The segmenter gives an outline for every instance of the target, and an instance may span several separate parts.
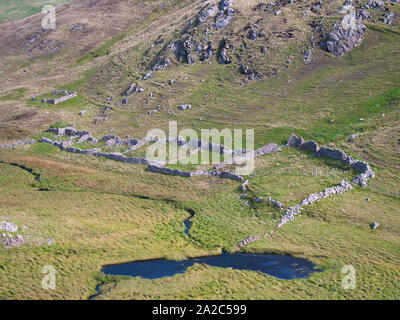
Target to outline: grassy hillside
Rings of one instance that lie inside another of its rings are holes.
[[[39,12],[41,12],[43,5],[51,5],[56,6],[60,4],[69,1],[67,0],[28,0],[0,0],[0,23],[6,21],[24,18],[30,16]]]
[[[342,149],[355,158],[369,162],[376,174],[371,187],[357,187],[341,196],[334,196],[306,208],[301,217],[277,230],[274,226],[282,213],[269,205],[247,206],[241,197],[240,183],[211,177],[183,178],[149,173],[144,166],[126,164],[86,155],[71,154],[43,143],[0,149],[0,220],[12,221],[22,228],[28,245],[10,249],[0,248],[0,299],[85,299],[95,292],[96,284],[103,283],[101,299],[214,299],[400,299],[400,230],[400,199],[394,192],[400,189],[400,63],[400,29],[398,19],[390,27],[378,20],[384,13],[373,12],[374,18],[363,22],[368,27],[363,43],[342,57],[334,57],[317,45],[312,49],[313,61],[305,65],[303,52],[310,44],[310,35],[317,37],[310,25],[324,17],[324,26],[328,32],[340,17],[336,14],[342,3],[327,2],[318,12],[310,11],[307,2],[297,1],[284,7],[280,16],[253,9],[260,1],[235,1],[236,16],[227,29],[209,34],[209,39],[216,48],[225,37],[234,45],[231,64],[219,64],[216,52],[210,60],[193,64],[181,63],[173,56],[171,65],[148,80],[141,80],[169,43],[186,37],[185,30],[204,5],[218,1],[171,0],[167,1],[99,1],[95,9],[88,0],[75,0],[59,12],[59,26],[56,31],[41,36],[41,42],[29,52],[24,43],[40,31],[39,20],[4,22],[0,36],[0,144],[41,136],[54,123],[70,123],[82,130],[89,130],[97,138],[109,134],[142,139],[151,128],[167,128],[169,120],[177,121],[179,129],[228,128],[254,128],[257,148],[271,141],[283,145],[292,132],[322,144]],[[255,272],[224,269],[195,265],[182,275],[156,280],[120,277],[103,278],[101,265],[154,258],[179,259],[236,250],[238,242],[251,235],[257,235],[262,239],[245,247],[248,252],[287,254],[309,259],[325,270],[306,279],[283,281]],[[342,179],[350,180],[356,173],[337,162],[314,158],[306,152],[284,147],[280,152],[257,158],[255,173],[249,176],[249,193],[255,197],[271,197],[282,202],[286,207],[296,204],[309,194],[337,184]],[[78,97],[57,105],[43,104],[39,100],[50,96],[53,89],[77,90]],[[41,289],[41,267],[54,265],[58,271],[56,291]],[[341,267],[352,264],[357,270],[357,289],[343,290]],[[240,68],[242,62],[260,71],[264,77],[244,83]],[[145,91],[128,98],[128,104],[122,104],[123,93],[135,80]],[[257,24],[266,36],[253,41],[248,39],[249,26]],[[184,233],[188,210],[195,212],[189,237]],[[44,50],[42,44],[52,40],[61,47],[58,51]],[[27,171],[10,164],[16,163],[41,174],[39,182]],[[202,39],[206,27],[200,26],[190,35]],[[193,104],[191,110],[180,111],[176,106],[185,103]],[[392,4],[389,9],[399,16],[400,4]],[[370,230],[370,224],[376,220],[382,225],[376,230]],[[55,240],[51,245],[35,245],[47,239]],[[131,155],[144,156],[144,149],[138,149]],[[354,142],[349,142],[349,135],[359,133]],[[323,173],[317,177],[310,176],[313,170]],[[82,30],[72,31],[75,25],[83,26]],[[267,76],[275,68],[277,75]]]

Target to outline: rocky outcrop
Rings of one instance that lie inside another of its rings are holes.
[[[385,5],[384,1],[379,1],[381,0],[375,1],[377,0],[370,0],[365,6],[365,8],[370,9],[379,10],[383,10],[385,6]]]
[[[303,60],[305,64],[311,63],[313,60],[312,54],[311,50],[306,50],[303,52],[304,54]]]
[[[248,183],[248,180],[247,180],[243,182],[241,186],[241,190],[242,192],[246,192]]]
[[[160,71],[164,70],[171,64],[171,60],[168,58],[158,57],[152,68],[152,71]]]
[[[228,55],[228,50],[230,47],[229,42],[226,38],[221,41],[219,54],[218,58],[218,62],[221,64],[230,64],[231,62],[231,58],[229,54]]]
[[[218,5],[210,5],[212,6],[208,6],[201,11],[196,20],[196,26],[203,24],[216,15],[216,14],[218,10]]]
[[[287,142],[287,146],[290,147],[298,147],[305,142],[302,136],[298,138],[295,134],[292,134],[288,140]]]
[[[144,89],[139,87],[139,85],[135,82],[129,86],[125,91],[123,94],[124,96],[129,97],[136,93],[139,93],[144,91]]]
[[[388,25],[392,25],[393,22],[395,17],[394,13],[390,11],[389,11],[384,14],[383,23]]]
[[[147,73],[142,77],[142,80],[146,81],[144,80],[150,80],[148,79],[152,78],[153,74],[151,71]]]
[[[371,15],[367,10],[363,9],[362,9],[356,13],[356,18],[359,20],[366,20],[370,18],[371,16]]]
[[[308,150],[312,152],[314,154],[318,152],[319,148],[318,144],[314,141],[309,141],[302,143],[299,147],[299,149],[304,150]]]
[[[9,148],[18,146],[23,145],[35,144],[36,142],[36,140],[32,139],[27,139],[29,140],[22,141],[18,141],[13,143],[5,144],[0,145],[0,148]]]
[[[340,161],[345,165],[348,165],[353,168],[362,173],[353,179],[352,183],[364,187],[368,184],[369,179],[374,178],[374,173],[368,163],[358,160],[354,160],[351,156],[347,156],[343,150],[338,149],[334,149],[327,147],[323,147],[319,148],[317,143],[313,141],[304,142],[304,140],[302,137],[298,138],[295,134],[292,134],[287,143],[288,146],[297,147],[300,149],[305,149],[311,151],[316,157],[327,158],[331,158]]]
[[[0,225],[0,231],[15,232],[17,232],[19,227],[12,223],[4,221],[2,221],[2,223]]]
[[[333,28],[333,30],[329,34],[326,40],[321,43],[323,48],[330,52],[335,56],[342,56],[353,49],[361,44],[364,38],[366,27],[358,21],[354,20],[349,20],[349,23],[345,28],[343,25],[343,21],[348,22],[347,20],[342,20],[342,23],[336,23]]]
[[[260,79],[261,75],[257,70],[253,69],[251,69],[247,66],[243,64],[241,64],[240,69],[242,74],[247,76],[247,80],[249,80]]]
[[[372,230],[376,230],[380,225],[381,224],[377,222],[373,222],[370,226],[370,227]]]
[[[327,147],[321,147],[315,154],[316,157],[326,158],[330,158],[341,161],[342,162],[346,161],[346,159],[347,157],[345,152],[339,149],[334,149]]]
[[[301,215],[301,211],[304,206],[310,205],[320,200],[331,196],[337,194],[342,194],[347,191],[354,188],[346,181],[342,180],[340,184],[334,187],[328,188],[321,192],[315,194],[311,194],[306,198],[301,201],[299,205],[291,206],[293,207],[288,208],[282,216],[279,223],[278,222],[277,228],[281,227],[285,224],[295,219],[295,217]]]
[[[356,141],[354,140],[360,135],[357,133],[355,134],[354,134],[349,137],[349,141],[352,142]]]
[[[179,105],[178,108],[178,109],[183,111],[184,110],[190,109],[193,107],[189,104],[181,104],[183,105]]]
[[[209,59],[213,56],[215,49],[210,41],[208,44],[203,46],[202,48],[197,51],[200,53],[201,53],[200,60],[201,61],[205,61]]]
[[[14,236],[12,234],[8,233],[1,233],[0,236],[0,241],[2,245],[6,248],[18,247],[24,244],[24,239],[22,235],[18,235]]]
[[[235,11],[232,7],[234,0],[222,0],[220,3],[220,10],[217,15],[215,19],[215,26],[214,26],[216,30],[224,29],[228,26],[229,22],[235,18],[234,15]]]

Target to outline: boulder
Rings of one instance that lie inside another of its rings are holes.
[[[287,143],[287,146],[290,147],[298,147],[305,142],[302,136],[298,138],[293,132],[289,139]]]
[[[193,107],[189,104],[181,104],[183,105],[179,105],[178,108],[180,110],[185,110],[190,109]]]
[[[357,133],[352,135],[351,135],[349,139],[350,142],[354,142],[354,141],[356,138],[357,137],[360,135]]]
[[[309,63],[313,61],[313,59],[312,54],[310,50],[305,50],[304,53],[304,57],[303,59],[304,63],[308,64]]]
[[[220,50],[218,58],[218,62],[221,64],[230,64],[231,62],[231,58],[228,54],[227,51],[229,48],[229,42],[227,39],[223,39],[221,42],[220,46]]]
[[[0,231],[15,232],[19,231],[18,230],[18,227],[14,224],[9,222],[3,221],[2,221],[0,225]]]
[[[353,21],[345,28],[343,27],[343,23],[335,23],[333,30],[329,34],[326,41],[322,41],[322,46],[328,51],[332,53],[335,56],[342,56],[353,49],[361,44],[363,40],[365,35],[366,27],[358,21]]]
[[[214,5],[207,7],[201,11],[199,15],[196,20],[196,25],[200,25],[204,23],[214,16],[215,16],[218,10],[218,5]]]
[[[302,143],[299,147],[299,149],[304,150],[308,150],[312,152],[314,154],[318,152],[319,148],[318,144],[314,141],[309,141]]]
[[[372,230],[376,230],[380,225],[381,224],[377,222],[373,222],[370,226]]]

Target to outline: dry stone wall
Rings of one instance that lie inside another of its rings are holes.
[[[183,171],[176,169],[172,169],[167,167],[163,167],[154,165],[149,165],[147,169],[146,170],[148,171],[160,173],[168,175],[187,177],[206,176],[214,176],[219,178],[232,179],[230,180],[240,181],[240,182],[244,180],[242,176],[226,171],[207,171],[199,170],[190,172],[188,171]]]
[[[298,137],[294,134],[292,134],[287,143],[287,146],[293,147],[297,147],[302,150],[308,150],[312,152],[316,157],[327,158],[331,158],[340,161],[345,165],[348,165],[353,168],[362,173],[354,178],[352,182],[354,184],[364,187],[368,184],[369,179],[374,178],[375,175],[371,168],[369,164],[363,161],[353,159],[351,156],[347,156],[343,150],[326,147],[319,147],[315,141],[307,141],[306,143],[302,137]]]
[[[301,201],[300,204],[288,208],[282,216],[279,223],[278,222],[277,228],[279,228],[285,224],[289,222],[294,220],[297,216],[301,215],[301,211],[304,206],[312,204],[323,199],[331,196],[337,194],[342,194],[347,191],[354,189],[349,182],[343,180],[339,185],[325,189],[324,191],[317,193],[311,194],[306,198]]]
[[[0,148],[8,148],[17,146],[22,145],[34,144],[37,142],[33,139],[27,139],[29,140],[14,142],[15,143],[5,144],[0,145]]]
[[[85,150],[78,148],[70,147],[71,142],[66,142],[62,143],[48,139],[49,138],[42,137],[42,143],[49,143],[60,148],[61,149],[67,152],[82,154],[91,155],[99,157],[102,157],[121,162],[129,163],[133,164],[150,165],[163,165],[165,164],[158,161],[154,161],[142,158],[132,157],[128,157],[120,153],[105,153],[100,151],[100,149],[91,149]]]

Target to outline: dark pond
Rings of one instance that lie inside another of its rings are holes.
[[[225,253],[218,256],[213,256],[176,261],[162,259],[158,260],[138,261],[115,265],[111,265],[103,267],[102,272],[110,275],[124,275],[149,279],[155,279],[172,276],[184,273],[188,268],[196,263],[209,265],[214,267],[231,268],[238,270],[246,270],[262,272],[277,278],[287,280],[308,277],[311,273],[319,271],[314,264],[305,259],[279,255],[245,254],[229,254]]]

